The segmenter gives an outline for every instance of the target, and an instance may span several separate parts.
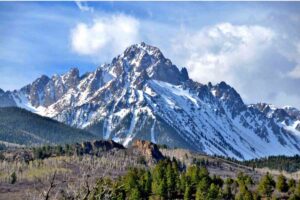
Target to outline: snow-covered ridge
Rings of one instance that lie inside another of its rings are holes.
[[[112,139],[125,145],[130,145],[134,139],[143,139],[173,147],[180,147],[208,153],[234,157],[238,159],[248,159],[272,155],[289,155],[300,154],[300,115],[298,110],[290,107],[280,109],[273,106],[263,104],[245,105],[240,96],[235,90],[224,82],[214,85],[197,83],[190,79],[186,69],[179,70],[169,59],[165,58],[161,51],[156,47],[141,43],[129,47],[120,55],[114,58],[111,63],[100,66],[94,72],[90,72],[80,76],[78,69],[73,68],[65,74],[50,77],[42,76],[32,83],[18,90],[11,92],[0,91],[0,106],[15,105],[45,116],[51,117],[72,126],[83,128],[105,139]]]

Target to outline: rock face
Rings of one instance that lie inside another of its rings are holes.
[[[180,71],[158,48],[142,43],[128,47],[121,55],[114,58],[111,63],[100,66],[94,72],[90,72],[80,76],[79,71],[75,68],[62,75],[55,75],[49,78],[43,76],[22,89],[10,92],[6,92],[6,96],[16,105],[32,111],[44,116],[47,116],[72,126],[88,130],[97,136],[107,140],[111,139],[128,147],[137,139],[146,140],[160,144],[166,144],[171,147],[178,147],[190,149],[195,151],[232,157],[239,159],[248,159],[272,155],[292,155],[300,153],[299,124],[299,118],[295,117],[297,110],[291,108],[277,111],[270,114],[267,107],[263,105],[246,105],[236,90],[224,82],[214,85],[210,83],[206,84],[197,83],[189,78],[187,70],[183,67]],[[0,96],[0,102],[4,99]]]
[[[16,106],[16,104],[10,93],[11,92],[4,92],[1,88],[0,91],[0,107],[7,107]]]
[[[81,143],[80,146],[78,143],[76,146],[77,148],[75,149],[81,149],[83,154],[93,154],[98,152],[99,151],[107,151],[111,150],[115,148],[116,149],[126,149],[121,144],[117,143],[112,140],[104,141],[106,140],[94,140],[93,142],[89,142],[89,141]]]
[[[163,159],[164,157],[157,146],[157,145],[151,142],[142,140],[137,140],[133,143],[132,148],[136,148],[139,152],[147,158],[153,158],[157,160]]]

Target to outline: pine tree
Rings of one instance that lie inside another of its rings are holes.
[[[228,177],[225,181],[225,185],[223,194],[223,198],[226,200],[229,200],[234,199],[234,196],[232,192],[232,185],[234,181],[233,179],[229,178]]]
[[[207,177],[209,177],[209,173],[206,167],[201,167],[199,173],[200,178]]]
[[[274,186],[275,188],[275,183],[272,177],[268,172],[266,175],[262,177],[260,182],[258,186],[258,189],[261,195],[264,195],[268,197],[272,197],[271,196],[273,192]]]
[[[132,189],[131,190],[129,194],[128,197],[129,200],[140,200],[141,198],[141,194],[138,188],[134,188]]]
[[[289,191],[292,192],[295,190],[296,185],[296,181],[293,179],[289,179],[288,183]]]
[[[287,192],[289,188],[288,187],[287,181],[284,175],[280,174],[277,179],[276,185],[276,189],[280,192]]]
[[[198,167],[194,165],[192,165],[188,167],[186,174],[187,178],[188,176],[192,186],[196,187],[196,186],[198,183],[200,179],[200,172]]]
[[[167,182],[165,174],[165,163],[164,161],[160,161],[155,167],[152,172],[152,193],[160,197],[161,197],[165,198],[167,195]]]
[[[196,200],[205,200],[205,198],[207,194],[208,190],[210,186],[210,181],[208,181],[206,177],[203,177],[200,181],[198,185],[197,184],[196,195]]]
[[[190,184],[188,184],[185,186],[184,199],[185,200],[190,200],[192,197],[192,190]]]
[[[295,188],[294,193],[296,197],[298,197],[299,200],[300,198],[300,180]]]
[[[223,179],[219,176],[214,175],[212,179],[212,181],[213,183],[221,188],[222,187],[224,182]]]
[[[239,188],[239,191],[237,195],[235,196],[235,200],[253,200],[253,198],[252,194],[248,189],[246,185],[241,184]]]
[[[221,190],[218,186],[213,183],[212,183],[209,188],[206,198],[208,200],[216,200],[221,199]]]
[[[143,190],[144,192],[143,197],[147,197],[149,196],[151,192],[151,188],[152,180],[151,173],[148,171],[146,171],[143,176],[143,180],[142,178],[143,184],[142,182]]]
[[[179,186],[179,192],[183,194],[185,190],[185,187],[187,180],[185,173],[183,173],[181,174],[179,180],[180,178],[179,183],[180,183]]]
[[[172,198],[172,196],[176,188],[176,179],[175,175],[174,170],[172,167],[171,163],[168,163],[166,171],[167,187],[168,197],[171,198]]]

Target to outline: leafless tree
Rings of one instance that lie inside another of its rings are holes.
[[[49,200],[50,196],[50,193],[53,188],[56,187],[55,180],[56,176],[56,172],[55,170],[54,174],[53,174],[51,179],[50,180],[50,185],[46,191],[44,191],[43,197],[44,195],[44,200]]]

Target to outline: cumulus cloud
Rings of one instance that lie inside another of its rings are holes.
[[[298,65],[294,68],[293,69],[293,70],[288,73],[289,76],[293,78],[300,78],[300,65]]]
[[[296,50],[294,56],[289,56],[291,57],[290,59],[294,61],[296,64],[296,66],[290,71],[289,71],[287,75],[292,78],[299,79],[300,79],[300,41],[296,46]]]
[[[92,12],[93,13],[94,12],[94,8],[87,5],[89,4],[85,3],[87,2],[77,1],[75,2],[80,11],[87,12]]]
[[[180,35],[186,35],[183,37],[181,36],[181,42],[173,42],[174,49],[180,52],[185,52],[186,57],[181,57],[184,63],[189,69],[190,75],[193,79],[203,82],[218,82],[221,80],[226,80],[232,82],[236,80],[235,73],[231,73],[242,68],[249,70],[253,70],[249,65],[253,64],[265,49],[269,47],[275,34],[272,30],[261,26],[241,25],[235,25],[228,23],[223,23],[207,27],[193,33],[185,33]]]
[[[140,21],[133,17],[126,15],[110,15],[94,19],[92,23],[79,23],[71,32],[72,49],[78,54],[90,56],[100,63],[104,61],[108,61],[117,55],[123,52],[125,48],[135,43],[142,41],[158,47],[162,50],[164,54],[180,67],[187,67],[191,78],[201,83],[226,81],[238,91],[246,103],[267,102],[280,106],[285,105],[292,105],[298,107],[297,101],[300,97],[296,91],[300,91],[296,85],[300,84],[300,59],[300,44],[298,48],[295,40],[285,36],[281,31],[275,28],[260,24],[254,25],[239,25],[231,23],[220,23],[199,28],[195,27],[191,28],[170,26],[156,22],[142,20]]]
[[[139,42],[139,21],[133,17],[121,14],[117,15],[113,15],[101,17],[95,19],[92,24],[83,23],[79,23],[71,32],[71,41],[72,49],[79,54],[83,55],[87,55],[100,58],[103,60],[110,59],[115,56],[121,52],[127,47],[135,43]]]
[[[279,28],[262,25],[237,25],[230,23],[220,23],[195,30],[189,30],[185,29],[172,41],[172,56],[180,66],[187,67],[191,78],[202,83],[212,82],[217,83],[221,81],[225,81],[235,88],[246,103],[250,103],[263,102],[272,103],[278,106],[288,105],[292,105],[299,108],[299,90],[298,86],[300,82],[300,43],[297,43],[298,39],[290,37]]]

